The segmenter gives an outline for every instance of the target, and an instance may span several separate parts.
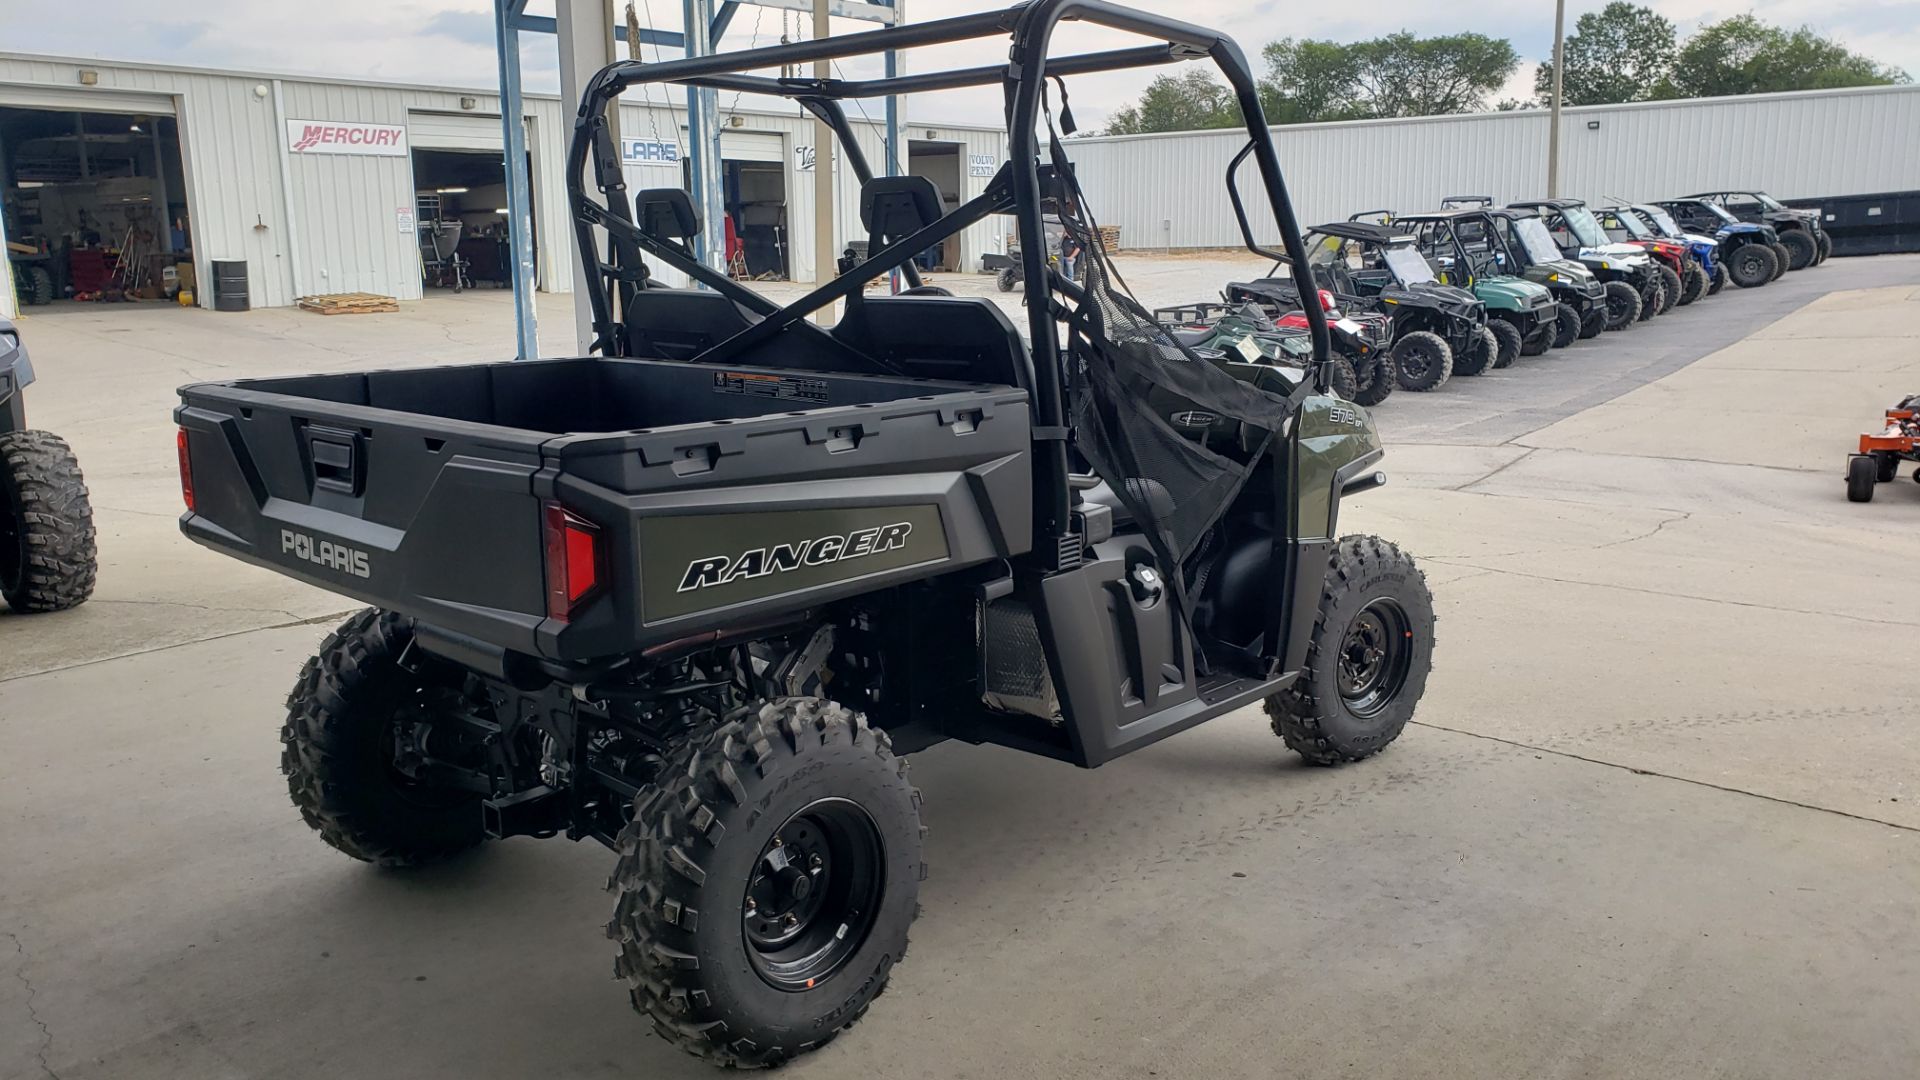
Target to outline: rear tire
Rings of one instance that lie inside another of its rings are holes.
[[[607,934],[618,943],[616,975],[628,982],[632,1004],[665,1040],[694,1055],[725,1067],[772,1067],[825,1044],[862,1017],[905,953],[924,869],[918,796],[884,732],[870,728],[862,716],[836,703],[814,698],[782,698],[741,707],[670,753],[656,780],[635,795],[633,820],[621,833],[610,889],[620,897]]]
[[[1662,264],[1658,269],[1663,291],[1658,315],[1670,313],[1678,303],[1684,284],[1678,272]]]
[[[1414,331],[1403,335],[1393,346],[1392,355],[1399,388],[1417,392],[1431,391],[1445,384],[1453,370],[1453,353],[1447,342],[1437,334],[1426,331]]]
[[[1781,242],[1770,245],[1770,249],[1774,252],[1776,259],[1776,265],[1772,279],[1777,280],[1785,275],[1791,267],[1791,251]]]
[[[996,285],[999,291],[1004,293],[1013,292],[1020,281],[1017,273],[1012,267],[1006,267],[999,271],[996,277]]]
[[[1485,372],[1492,365],[1498,349],[1498,341],[1487,327],[1480,327],[1476,331],[1468,348],[1455,353],[1453,374],[1457,376],[1476,376]]]
[[[1850,501],[1861,503],[1872,501],[1877,481],[1878,467],[1871,455],[1857,454],[1849,457],[1846,473],[1847,497]]]
[[[1555,329],[1552,339],[1552,347],[1558,349],[1567,348],[1580,338],[1583,325],[1580,315],[1569,305],[1557,302],[1555,314]]]
[[[397,745],[409,726],[431,725],[437,712],[453,706],[459,677],[455,672],[427,676],[429,659],[410,670],[399,663],[412,641],[412,621],[394,613],[367,608],[346,620],[306,663],[286,702],[288,713],[282,732],[282,767],[292,800],[309,826],[329,845],[353,858],[387,867],[413,867],[436,861],[476,846],[485,839],[479,794],[411,779],[397,767]]]
[[[1732,281],[1743,289],[1760,287],[1770,282],[1777,276],[1778,256],[1770,245],[1757,241],[1741,245],[1729,258],[1727,268]]]
[[[1723,261],[1716,261],[1709,279],[1708,295],[1714,295],[1720,292],[1728,282],[1728,274]]]
[[[1710,278],[1704,268],[1697,263],[1688,265],[1687,272],[1683,279],[1682,286],[1678,301],[1680,305],[1689,305],[1706,295],[1711,283]]]
[[[1791,231],[1782,234],[1781,242],[1789,254],[1788,269],[1795,271],[1806,269],[1814,263],[1818,256],[1818,244],[1812,236],[1803,231]]]
[[[1625,329],[1639,320],[1643,306],[1640,294],[1631,284],[1623,281],[1605,282],[1605,330],[1616,331]]]
[[[0,435],[0,494],[5,496],[0,510],[0,595],[18,613],[39,613],[70,609],[89,599],[96,582],[96,535],[87,487],[71,449],[58,435],[27,429]]]
[[[1431,669],[1435,620],[1431,594],[1416,562],[1394,544],[1374,536],[1349,536],[1333,545],[1303,674],[1290,688],[1268,698],[1265,705],[1274,732],[1311,764],[1327,765],[1360,760],[1379,752],[1397,738],[1415,711]]]
[[[1523,346],[1523,339],[1518,329],[1503,320],[1496,318],[1489,318],[1485,328],[1491,332],[1499,344],[1492,367],[1496,369],[1504,369],[1510,367],[1521,353]]]
[[[17,293],[26,304],[37,306],[51,304],[55,294],[53,277],[45,267],[38,265],[22,265],[16,267],[16,275],[18,279]]]
[[[1343,356],[1331,358],[1328,372],[1330,388],[1337,396],[1347,401],[1355,401],[1358,390],[1358,379],[1352,360]]]

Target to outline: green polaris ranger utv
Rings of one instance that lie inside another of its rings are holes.
[[[862,1016],[899,967],[927,880],[918,792],[901,755],[953,738],[1095,767],[1216,717],[1264,718],[1293,752],[1322,765],[1366,759],[1398,738],[1425,690],[1434,644],[1433,602],[1417,564],[1387,539],[1340,535],[1345,499],[1383,484],[1381,441],[1365,408],[1327,393],[1327,320],[1310,304],[1307,363],[1196,356],[1123,290],[1072,173],[1064,81],[1100,72],[1210,59],[1236,93],[1261,198],[1303,293],[1314,288],[1251,68],[1222,33],[1097,0],[1037,0],[1014,8],[697,58],[612,64],[589,81],[564,171],[593,320],[590,356],[279,377],[185,386],[178,409],[187,537],[216,551],[366,602],[299,672],[281,728],[283,771],[299,814],[334,849],[386,867],[412,867],[511,836],[590,838],[611,848],[613,969],[660,1037],[719,1066],[771,1067],[827,1043]],[[677,186],[629,192],[607,113],[625,89],[648,83],[786,97],[833,129],[858,192],[866,255],[784,307],[717,269],[718,230]],[[1011,132],[1002,164],[979,195],[950,209],[927,177],[875,175],[842,102],[974,87],[999,89]],[[996,214],[1011,214],[1022,247],[1025,336],[996,304],[921,284],[911,257]],[[778,77],[813,61],[997,38],[1008,62],[859,80]],[[1055,57],[1049,40],[1065,18],[1145,39],[1135,46]],[[1049,269],[1041,214],[1054,209],[1087,251],[1084,285]],[[870,298],[864,285],[899,270],[905,290]],[[655,266],[682,272],[696,287],[663,287]],[[510,978],[487,990],[497,1008],[516,992]]]
[[[1441,282],[1465,288],[1486,306],[1488,328],[1499,342],[1493,367],[1506,368],[1519,356],[1539,356],[1555,346],[1561,328],[1561,309],[1546,285],[1515,275],[1505,264],[1481,210],[1442,210],[1396,215],[1394,225],[1414,235],[1421,250],[1438,269]]]
[[[1492,196],[1449,196],[1442,200],[1443,209],[1480,212],[1478,218],[1466,215],[1456,220],[1456,229],[1470,250],[1484,246],[1504,272],[1515,273],[1549,289],[1559,307],[1554,347],[1563,349],[1577,340],[1599,336],[1606,328],[1606,288],[1583,263],[1565,258],[1535,213],[1498,207]]]

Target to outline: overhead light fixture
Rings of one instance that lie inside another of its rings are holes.
[[[1591,120],[1587,122],[1586,126],[1588,130],[1599,130],[1601,127],[1601,122],[1598,120]]]
[[[462,96],[459,100],[459,107],[463,110],[474,110],[477,106],[477,99],[469,96]]]
[[[96,70],[88,69],[82,69],[78,71],[78,82],[82,85],[90,86],[97,85],[98,81],[98,74]]]
[[[735,128],[744,127],[746,121],[744,117],[737,114],[733,114],[728,117],[728,126]]]
[[[139,133],[144,130],[138,122],[134,122],[129,126],[129,131],[135,133]]]
[[[497,214],[505,215],[510,213],[509,208],[499,208],[494,211]]]
[[[463,194],[469,191],[468,187],[443,187],[436,189],[436,194]]]

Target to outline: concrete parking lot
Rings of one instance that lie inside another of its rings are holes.
[[[943,745],[916,757],[932,867],[910,956],[870,1015],[841,1040],[785,1070],[796,1077],[1541,1077],[1912,1078],[1920,1049],[1920,670],[1904,654],[1920,611],[1920,487],[1903,475],[1866,506],[1845,502],[1840,470],[1858,432],[1920,383],[1920,255],[1840,260],[1424,395],[1397,393],[1375,411],[1389,442],[1389,486],[1354,501],[1342,523],[1396,539],[1424,560],[1441,612],[1436,670],[1414,726],[1380,758],[1332,771],[1301,766],[1252,712],[1226,718],[1091,773],[983,746]],[[377,872],[326,849],[297,818],[277,770],[281,702],[301,661],[351,603],[196,548],[180,538],[171,406],[178,383],[273,373],[500,358],[511,330],[505,294],[481,292],[405,305],[399,315],[324,318],[286,309],[231,315],[150,307],[63,306],[23,323],[39,372],[28,415],[74,443],[95,494],[102,562],[97,598],[73,612],[0,622],[0,1078],[705,1077],[711,1072],[651,1036],[613,979],[604,849],[517,839],[417,874]],[[1148,304],[1195,299],[1262,268],[1244,258],[1127,256],[1120,265]],[[543,298],[548,351],[569,337],[567,297]],[[941,283],[992,295],[991,283],[968,277]]]

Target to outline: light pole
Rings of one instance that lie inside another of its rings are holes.
[[[1551,81],[1550,124],[1547,165],[1547,197],[1557,199],[1559,180],[1559,154],[1564,66],[1564,26],[1565,0],[1556,0],[1552,77]]]

